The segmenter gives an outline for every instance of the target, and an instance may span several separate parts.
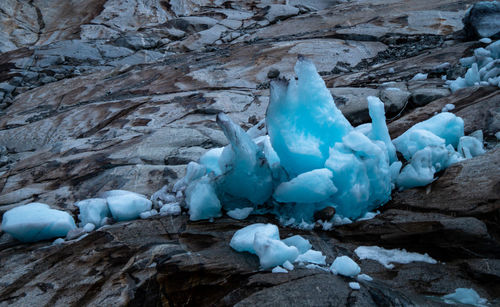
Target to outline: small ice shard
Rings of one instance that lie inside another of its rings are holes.
[[[272,273],[287,273],[289,272],[285,269],[279,266],[277,266],[272,269]]]
[[[160,210],[159,214],[163,216],[174,215],[180,215],[181,213],[181,208],[179,204],[180,203],[168,203],[170,204],[166,204],[161,207]]]
[[[372,281],[373,279],[372,277],[366,274],[359,274],[357,277],[358,280],[368,281]]]
[[[208,173],[212,172],[217,176],[222,174],[218,161],[224,149],[223,147],[219,148],[215,148],[211,149],[204,154],[200,157],[200,164],[204,165],[206,168],[206,172]]]
[[[467,87],[467,84],[464,78],[460,77],[459,76],[456,80],[451,81],[450,80],[449,87],[452,93],[456,92],[456,91]]]
[[[487,44],[489,44],[493,41],[489,38],[481,38],[479,41],[479,42]]]
[[[310,263],[312,263],[320,265],[325,265],[326,263],[326,256],[325,256],[319,251],[311,250],[311,249],[304,253],[299,255],[295,260],[295,262]]]
[[[255,234],[258,232],[262,234],[271,239],[279,240],[279,231],[277,226],[272,224],[267,224],[257,223],[245,227],[235,232],[231,240],[230,245],[232,248],[239,252],[249,252],[254,254],[256,253],[254,247],[253,248]]]
[[[227,215],[234,219],[241,220],[246,219],[254,209],[253,207],[247,207],[243,208],[238,208],[228,211],[227,210]]]
[[[422,145],[418,145],[418,148],[413,149],[409,148],[415,143],[411,139],[415,130],[424,130],[430,132],[436,136],[445,140],[445,144],[450,144],[456,148],[459,140],[464,134],[464,123],[462,119],[451,113],[444,112],[436,115],[425,121],[418,123],[413,126],[400,136],[393,140],[393,142],[397,150],[402,153],[405,157],[407,159],[415,152],[423,148]],[[435,145],[433,142],[426,145]]]
[[[413,81],[422,81],[427,79],[428,74],[422,73],[418,73],[410,80]]]
[[[331,171],[325,168],[321,168],[309,172],[303,173],[294,178],[288,182],[284,182],[278,185],[273,195],[274,199],[280,202],[312,203],[321,202],[329,199],[337,190],[332,181],[333,175]]]
[[[361,259],[369,259],[377,261],[389,269],[391,269],[395,266],[391,263],[399,263],[406,264],[412,262],[424,262],[434,264],[438,262],[426,254],[423,255],[418,253],[410,252],[405,251],[407,250],[393,249],[389,250],[376,246],[359,246],[355,251],[356,255]]]
[[[65,237],[69,231],[76,228],[73,218],[66,212],[50,208],[48,205],[40,203],[30,203],[30,204],[19,206],[11,209],[4,213],[1,226],[1,230],[9,234],[16,239],[25,242],[34,242],[59,237]]]
[[[266,116],[266,123],[272,146],[280,158],[280,163],[292,178],[302,173],[322,168],[329,154],[329,149],[336,142],[341,141],[343,136],[353,129],[351,125],[336,106],[330,92],[311,61],[300,56],[295,66],[295,71],[299,80],[291,79],[288,84],[282,80],[272,81],[270,101]]]
[[[286,245],[290,246],[294,246],[298,249],[300,254],[302,254],[306,252],[311,249],[312,246],[308,240],[299,235],[295,235],[288,238],[282,240]]]
[[[454,293],[448,294],[443,296],[445,303],[450,304],[462,304],[471,305],[479,307],[485,307],[489,304],[485,298],[481,298],[475,290],[471,288],[457,288]]]
[[[150,200],[139,194],[131,192],[127,193],[107,194],[112,195],[106,198],[107,203],[112,216],[117,221],[126,221],[135,219],[139,218],[142,212],[151,210],[152,206],[152,202]]]
[[[80,214],[79,212],[78,218],[83,226],[88,223],[92,223],[97,227],[103,226],[102,222],[104,218],[109,216],[110,214],[106,200],[102,198],[95,198],[91,199],[87,199],[78,202],[74,205],[79,208]]]
[[[295,270],[294,269],[294,268],[293,264],[289,261],[288,260],[283,263],[283,267],[289,271]]]
[[[288,246],[284,243],[278,239],[271,238],[265,233],[260,232],[256,232],[254,237],[253,248],[255,252],[259,258],[261,267],[264,269],[267,269],[278,265],[282,265],[286,261],[294,261],[298,257],[299,253],[296,247],[292,246]]]
[[[472,86],[481,81],[478,69],[478,67],[477,63],[473,63],[471,67],[472,68],[469,68],[465,75],[465,81],[467,85],[468,86]]]
[[[386,148],[389,158],[389,162],[392,163],[398,160],[396,154],[396,150],[394,145],[391,140],[386,123],[385,113],[384,106],[383,102],[377,97],[373,96],[368,96],[367,98],[369,110],[369,114],[372,120],[371,130],[372,140],[377,140],[381,141],[385,144]]]
[[[206,167],[195,162],[189,162],[187,166],[186,173],[186,175],[180,180],[175,183],[173,188],[173,192],[177,193],[180,191],[184,191],[190,183],[200,178],[206,174]]]
[[[480,155],[484,154],[485,152],[482,141],[481,141],[477,138],[470,136],[464,136],[460,138],[457,151],[465,158],[467,159]]]
[[[368,212],[362,217],[356,220],[359,221],[368,220],[372,219],[381,212],[378,211],[376,212]]]
[[[221,216],[221,205],[214,188],[212,180],[209,177],[205,176],[189,185],[186,190],[186,202],[189,209],[190,220],[195,221],[204,219],[208,219]]]
[[[353,277],[359,274],[361,270],[358,264],[352,260],[352,259],[347,256],[341,256],[336,258],[330,267],[330,271],[331,271],[335,274],[339,274],[344,276]]]
[[[254,204],[261,204],[268,200],[272,193],[273,183],[270,169],[264,154],[242,128],[237,125],[225,114],[219,113],[217,116],[217,122],[230,142],[230,146],[226,146],[219,160],[219,165],[224,175],[220,179],[220,188],[224,194],[228,194],[232,197],[247,199]]]
[[[349,282],[349,287],[354,290],[359,290],[360,288],[360,284],[357,282]]]
[[[151,217],[152,215],[151,216],[151,211],[146,211],[141,213],[140,214],[140,218],[142,219],[146,219]]]
[[[83,228],[86,233],[91,232],[97,227],[92,223],[87,223]]]

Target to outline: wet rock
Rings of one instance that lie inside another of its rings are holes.
[[[496,39],[500,38],[500,33],[499,29],[500,25],[500,2],[496,1],[483,1],[474,4],[467,12],[463,19],[464,29],[467,36],[471,39],[478,39],[483,37],[487,37]]]
[[[271,23],[275,23],[276,21],[285,19],[298,14],[299,13],[299,9],[295,7],[288,5],[277,4],[273,4],[269,6],[267,13],[264,17]]]
[[[385,110],[389,116],[396,114],[404,108],[408,101],[411,95],[411,93],[403,89],[396,87],[387,87],[380,90],[380,99],[384,102]]]
[[[342,112],[347,119],[354,125],[358,125],[369,121],[370,119],[368,111],[368,103],[365,97],[372,96],[378,96],[380,90],[368,88],[351,88],[337,87],[330,90],[334,98],[335,102],[338,107]]]
[[[333,217],[335,214],[335,208],[333,207],[327,207],[314,213],[314,220],[317,221],[321,220],[322,221],[330,221]]]
[[[272,68],[268,71],[267,76],[270,80],[271,79],[279,77],[280,73],[280,71],[279,70],[275,68]]]
[[[423,87],[417,89],[411,90],[411,102],[417,106],[422,106],[440,98],[447,96],[451,93],[449,90],[445,88]]]

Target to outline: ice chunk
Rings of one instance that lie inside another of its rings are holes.
[[[478,69],[478,67],[477,63],[473,63],[471,67],[472,68],[469,68],[465,75],[465,81],[467,85],[468,86],[472,86],[481,81]]]
[[[481,307],[487,307],[487,300],[480,297],[478,293],[472,288],[457,288],[454,293],[443,296],[443,298],[447,304],[456,304],[456,303],[476,306]]]
[[[371,131],[372,136],[371,139],[374,140],[380,140],[385,144],[386,148],[389,158],[390,163],[397,161],[396,150],[394,145],[391,140],[386,123],[385,113],[384,106],[383,102],[377,97],[372,96],[368,96],[367,98],[369,110],[369,114],[372,120]]]
[[[206,171],[207,173],[212,172],[217,176],[222,174],[222,172],[219,165],[219,159],[224,149],[223,147],[219,148],[214,148],[208,151],[200,157],[200,164],[204,165],[206,167]]]
[[[164,216],[167,215],[179,215],[181,212],[181,208],[179,203],[168,203],[170,204],[166,204],[161,207],[160,210],[159,214]]]
[[[354,290],[359,290],[360,288],[360,284],[356,282],[349,282],[349,287]]]
[[[481,38],[479,41],[479,42],[487,44],[489,44],[493,41],[489,38]]]
[[[422,73],[418,73],[410,80],[413,81],[422,81],[427,79],[428,74]]]
[[[325,265],[326,263],[326,256],[325,256],[319,251],[311,250],[311,249],[304,253],[299,255],[295,260],[295,262],[310,263],[312,263],[320,265]]]
[[[460,89],[468,87],[465,79],[461,77],[458,77],[456,80],[450,81],[449,86],[450,89],[452,93],[453,93]]]
[[[69,231],[76,228],[73,218],[66,212],[50,208],[48,205],[40,203],[32,203],[13,208],[4,213],[1,226],[1,230],[24,242],[32,242],[49,239],[57,237],[65,237]]]
[[[135,219],[139,218],[142,212],[151,210],[152,206],[152,202],[146,198],[136,193],[128,192],[130,193],[123,193],[109,194],[113,196],[106,197],[106,200],[111,214],[116,221],[126,221]]]
[[[221,216],[221,205],[214,188],[213,183],[209,177],[205,176],[189,185],[186,190],[186,202],[189,209],[190,219],[193,221],[212,218]]]
[[[66,241],[62,238],[59,238],[55,239],[52,243],[52,245],[59,245],[65,242]]]
[[[87,199],[78,202],[74,205],[79,208],[80,214],[79,212],[78,218],[83,226],[88,223],[93,223],[97,228],[103,226],[102,222],[104,218],[109,216],[110,214],[106,200],[101,198],[95,198],[91,199]]]
[[[321,202],[330,198],[337,190],[332,181],[333,175],[331,171],[325,168],[318,169],[298,175],[297,177],[288,182],[281,183],[276,189],[273,196],[277,201],[284,202],[310,203]]]
[[[83,228],[85,232],[89,232],[93,231],[96,227],[93,223],[87,223]]]
[[[358,264],[352,260],[352,259],[347,256],[341,256],[336,258],[330,267],[330,271],[331,271],[335,274],[339,274],[344,276],[353,277],[359,274],[361,270]]]
[[[390,269],[395,266],[391,262],[406,264],[412,262],[425,262],[433,264],[438,262],[426,254],[423,255],[418,253],[410,252],[405,251],[407,250],[393,249],[389,250],[376,246],[361,246],[355,249],[356,255],[361,259],[369,259],[377,261],[386,267]]]
[[[394,141],[397,145],[398,151],[402,153],[406,160],[410,160],[411,157],[415,155],[415,153],[429,146],[438,146],[445,145],[445,140],[439,137],[433,133],[429,131],[420,129],[407,130],[407,137],[405,142],[401,142],[401,141],[397,139]]]
[[[293,264],[289,261],[288,260],[283,263],[283,267],[289,271],[295,270],[294,269],[294,268]]]
[[[330,92],[326,87],[324,82],[317,72],[314,63],[300,56],[295,66],[295,71],[299,80],[291,79],[288,84],[284,80],[271,81],[271,94],[266,116],[266,123],[272,146],[280,158],[280,163],[292,178],[302,173],[317,169],[322,168],[329,154],[329,149],[335,142],[339,142],[353,128],[335,105]]]
[[[244,208],[238,208],[233,210],[227,211],[227,215],[234,219],[241,220],[246,219],[254,209],[253,207],[248,207]]]
[[[459,140],[464,134],[464,123],[462,119],[451,113],[445,112],[436,115],[425,121],[418,123],[413,126],[400,136],[393,140],[396,149],[401,152],[407,159],[409,151],[408,147],[411,143],[410,139],[415,130],[425,130],[432,133],[437,136],[444,139],[446,144],[450,144],[456,148]]]
[[[337,143],[330,151],[330,156],[324,165],[332,171],[334,185],[338,188],[338,192],[332,197],[332,202],[336,204],[336,211],[342,216],[354,219],[361,217],[367,212],[385,203],[389,200],[392,186],[389,165],[389,160],[385,145],[382,141],[372,141],[362,134],[357,131],[352,131],[343,138],[343,143]]]
[[[277,266],[272,269],[272,273],[287,273],[289,272],[285,269],[279,266]]]
[[[366,274],[359,274],[357,277],[358,280],[368,281],[372,281],[373,279],[372,277]]]
[[[139,193],[134,192],[125,190],[112,190],[104,192],[103,192],[100,194],[101,198],[105,198],[104,199],[109,197],[118,196],[128,195],[132,194],[139,197],[146,198],[147,200],[147,197],[146,196]]]
[[[205,165],[201,165],[195,162],[189,162],[188,166],[187,164],[186,174],[182,179],[175,183],[173,188],[173,192],[177,192],[185,190],[190,183],[200,178],[206,174],[206,167]]]
[[[284,243],[278,239],[274,239],[269,237],[267,233],[256,232],[254,237],[253,248],[258,256],[259,256],[260,264],[263,269],[267,269],[278,265],[282,265],[286,261],[294,261],[298,257],[299,253],[296,247],[292,246],[288,246]]]
[[[476,156],[484,154],[485,152],[482,141],[481,141],[477,138],[470,136],[464,136],[460,138],[458,146],[458,151],[463,157],[468,159]]]
[[[302,254],[306,252],[311,249],[312,246],[308,240],[299,235],[295,235],[293,236],[282,240],[286,245],[290,246],[294,246],[298,249],[300,254]]]
[[[230,145],[225,148],[219,160],[219,164],[223,174],[220,180],[220,187],[223,192],[233,197],[246,199],[250,201],[254,204],[262,204],[271,196],[273,187],[272,180],[271,171],[264,154],[243,129],[231,121],[229,117],[222,113],[217,114],[217,122],[230,142]]]
[[[255,234],[258,232],[262,234],[271,239],[279,240],[279,231],[277,226],[272,224],[267,224],[257,223],[245,227],[235,232],[231,240],[230,245],[232,248],[239,252],[249,252],[255,254],[255,250],[253,246]]]

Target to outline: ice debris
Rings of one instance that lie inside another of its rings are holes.
[[[477,292],[473,289],[469,288],[457,288],[454,293],[443,296],[445,303],[450,304],[457,304],[455,303],[471,305],[479,307],[483,307],[487,306],[488,301],[484,298],[481,298]]]
[[[7,211],[3,216],[1,227],[3,231],[13,236],[14,238],[23,242],[32,242],[59,237],[65,237],[69,231],[76,228],[73,218],[66,212],[50,208],[48,205],[40,203],[31,203],[29,204],[16,207]]]
[[[418,73],[410,80],[413,81],[419,81],[426,80],[428,75],[429,74],[422,73]]]
[[[359,274],[361,270],[358,264],[352,260],[352,259],[347,256],[341,256],[336,258],[330,267],[330,271],[335,274],[338,274],[349,277],[353,277]]]
[[[366,274],[359,274],[357,277],[357,279],[361,281],[361,280],[364,281],[372,281],[373,279],[372,277]]]
[[[260,232],[256,232],[254,238],[253,248],[259,258],[261,267],[264,269],[270,268],[278,265],[282,265],[286,261],[294,261],[299,255],[297,248],[293,246],[288,246],[284,243],[278,239],[274,239],[269,237],[265,234]]]
[[[464,136],[464,121],[450,112],[443,112],[415,125],[392,141],[387,128],[383,102],[378,97],[367,97],[369,112],[372,122],[354,128],[337,108],[329,91],[312,62],[300,56],[294,69],[298,78],[289,80],[277,79],[271,82],[271,95],[265,119],[268,135],[262,135],[262,131],[253,129],[246,132],[223,113],[217,115],[217,123],[229,141],[229,145],[208,151],[196,162],[189,163],[185,177],[174,185],[172,193],[185,193],[191,220],[209,219],[221,216],[224,211],[234,218],[244,219],[247,212],[254,214],[275,214],[283,224],[303,229],[312,229],[315,225],[314,213],[329,207],[335,208],[337,214],[330,220],[321,222],[325,229],[358,219],[389,201],[394,188],[403,189],[426,185],[435,180],[435,174],[452,164],[485,152],[481,141]],[[482,51],[476,51],[474,62],[498,51],[491,45]],[[397,151],[403,154],[405,161],[398,161]],[[444,111],[451,111],[452,107],[448,105]]]
[[[93,199],[88,199],[77,202],[75,206],[79,208],[80,214],[79,212],[78,218],[83,226],[87,224],[91,223],[98,227],[104,225],[105,220],[110,214],[106,200],[102,198],[91,198]]]
[[[116,221],[126,221],[140,218],[139,217],[142,212],[151,210],[152,206],[152,202],[143,196],[134,192],[124,191],[114,190],[116,191],[110,191],[105,195],[107,195],[106,200],[111,214]]]
[[[293,236],[282,240],[282,241],[289,246],[294,246],[299,250],[300,254],[306,253],[307,251],[311,249],[312,246],[308,240],[299,235],[295,235]]]
[[[272,269],[272,273],[288,273],[288,271],[280,266],[277,266]]]
[[[369,259],[377,261],[389,269],[392,269],[395,265],[391,263],[399,263],[406,264],[412,262],[425,262],[433,264],[437,264],[437,261],[426,254],[423,255],[418,253],[410,252],[405,251],[407,250],[393,249],[389,250],[376,246],[361,246],[355,249],[356,255],[361,259]]]
[[[491,39],[489,45],[484,48],[476,48],[473,56],[460,59],[461,66],[469,67],[464,77],[460,77],[455,80],[448,80],[447,84],[452,92],[454,92],[462,88],[478,85],[483,85],[500,86],[500,40],[491,43]],[[482,40],[483,43],[488,43],[488,40]]]
[[[272,224],[265,224],[257,223],[245,227],[235,232],[230,242],[230,246],[237,251],[242,252],[248,252],[256,254],[254,247],[254,240],[256,233],[260,233],[265,235],[266,237],[274,239],[279,240],[279,231],[277,226]]]
[[[237,208],[233,210],[228,211],[227,214],[229,216],[234,219],[241,220],[246,219],[254,209],[253,207],[246,207],[244,208]]]
[[[308,250],[308,251],[304,253],[299,255],[295,260],[294,262],[305,263],[311,263],[321,265],[325,265],[326,263],[326,256],[325,256],[319,251],[312,250]]]

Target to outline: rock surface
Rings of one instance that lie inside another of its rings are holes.
[[[450,94],[441,76],[452,79],[465,74],[458,61],[481,45],[473,41],[465,41],[462,20],[468,7],[476,1],[364,1],[229,1],[182,0],[168,1],[114,0],[71,1],[62,5],[57,2],[8,0],[0,8],[0,109],[0,215],[12,207],[38,200],[77,215],[75,202],[111,189],[123,189],[149,195],[166,185],[170,188],[184,173],[187,162],[198,159],[207,149],[225,145],[227,141],[215,123],[215,115],[222,110],[246,130],[264,118],[268,102],[270,77],[293,77],[293,66],[299,53],[313,60],[339,105],[354,125],[368,121],[365,95],[379,96],[386,105],[391,136],[395,138],[415,123],[426,119],[449,103],[456,105],[452,112],[464,118],[466,134],[482,128],[489,153],[452,166],[427,188],[395,192],[392,201],[373,219],[336,227],[331,231],[280,228],[282,238],[298,233],[311,241],[314,248],[326,255],[328,265],[340,254],[353,258],[374,281],[362,281],[360,291],[349,289],[348,279],[320,270],[298,266],[286,275],[259,271],[257,256],[231,251],[228,242],[235,231],[253,222],[279,223],[269,217],[251,217],[243,222],[224,217],[213,222],[189,222],[187,216],[155,217],[110,225],[61,244],[20,244],[4,233],[0,233],[0,305],[239,305],[341,305],[372,306],[443,305],[437,298],[460,287],[473,288],[493,304],[499,304],[500,256],[499,153],[495,133],[500,130],[500,90],[492,87],[471,87]],[[389,270],[371,260],[358,260],[353,251],[358,245],[374,245],[430,254],[439,264],[415,263],[397,266]],[[410,81],[416,73],[428,73],[427,81]]]

